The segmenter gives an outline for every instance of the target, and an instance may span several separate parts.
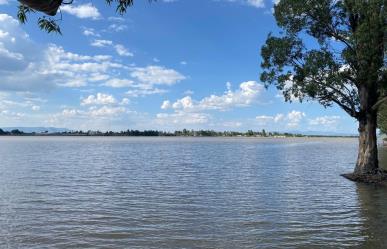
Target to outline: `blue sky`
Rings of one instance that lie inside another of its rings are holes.
[[[259,80],[260,66],[260,50],[269,32],[278,32],[272,13],[273,2],[269,0],[165,0],[150,4],[146,1],[137,1],[122,18],[114,13],[114,8],[109,8],[101,1],[77,1],[73,4],[62,8],[62,19],[60,23],[63,35],[47,34],[39,30],[36,24],[36,16],[32,15],[26,25],[21,25],[15,20],[17,3],[13,0],[0,0],[0,127],[11,126],[51,126],[78,129],[120,130],[127,129],[152,129],[167,130],[184,129],[246,130],[295,131],[327,131],[343,133],[356,133],[356,122],[336,106],[325,109],[315,102],[285,103],[281,93],[273,87],[265,89]]]

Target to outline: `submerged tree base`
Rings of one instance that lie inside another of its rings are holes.
[[[378,171],[372,174],[358,174],[352,173],[344,174],[340,175],[352,181],[357,182],[372,184],[383,184],[387,185],[387,171],[383,170],[378,170]]]

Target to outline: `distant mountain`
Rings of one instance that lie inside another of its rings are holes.
[[[51,133],[66,132],[70,131],[69,129],[65,128],[47,127],[3,127],[2,130],[6,131],[10,131],[18,129],[19,130],[26,133],[34,133],[32,132],[39,133]]]

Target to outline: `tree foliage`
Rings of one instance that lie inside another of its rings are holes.
[[[66,4],[71,4],[74,2],[71,0],[70,2],[66,2],[62,0],[19,0],[20,3],[18,9],[17,16],[19,20],[23,24],[27,22],[29,14],[33,13],[38,12],[42,14],[42,16],[38,18],[38,24],[39,28],[49,33],[53,32],[61,34],[60,25],[57,23],[63,18],[55,19],[49,16],[55,16],[57,8],[53,6],[46,7],[52,2],[56,2],[53,4],[58,4],[59,6]],[[121,15],[125,14],[128,8],[134,4],[133,0],[105,0],[106,4],[110,6],[114,5],[118,14]],[[39,8],[39,4],[43,6],[42,8]],[[157,0],[148,0],[150,2]],[[59,8],[60,13],[60,6]],[[42,4],[39,3],[42,2]]]
[[[382,106],[381,104],[378,114],[378,127],[383,134],[387,134],[387,104],[383,104]]]
[[[387,19],[386,0],[281,0],[275,7],[274,15],[278,25],[282,30],[281,34],[277,36],[270,34],[261,52],[263,58],[261,79],[267,86],[273,84],[282,91],[287,101],[297,98],[301,101],[305,99],[314,99],[326,107],[336,103],[351,116],[359,120],[368,112],[376,110],[387,97],[386,42],[387,26]]]

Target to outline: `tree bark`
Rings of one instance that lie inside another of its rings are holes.
[[[363,118],[359,118],[359,146],[358,157],[355,169],[353,174],[360,175],[364,175],[377,174],[379,170],[378,163],[377,138],[376,134],[377,122],[377,115],[375,111],[371,111],[365,114]]]

